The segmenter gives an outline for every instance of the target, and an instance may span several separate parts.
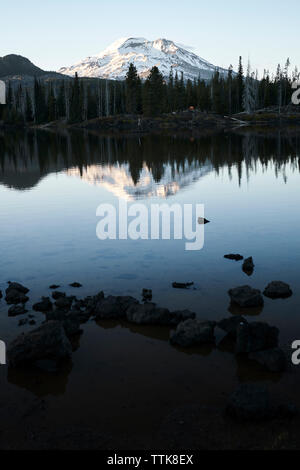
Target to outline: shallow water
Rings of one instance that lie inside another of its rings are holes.
[[[43,295],[49,295],[48,285],[61,284],[61,290],[83,297],[103,290],[108,294],[130,294],[140,299],[142,287],[152,288],[154,302],[172,309],[190,308],[201,318],[218,319],[237,313],[229,310],[228,288],[248,284],[262,290],[271,280],[281,280],[291,284],[294,295],[286,300],[265,300],[264,309],[244,312],[253,318],[279,326],[281,346],[291,355],[291,341],[300,338],[299,305],[300,285],[299,215],[300,195],[300,138],[293,134],[257,134],[253,132],[221,133],[198,137],[152,135],[124,137],[100,136],[78,132],[57,134],[45,131],[0,134],[0,221],[1,259],[0,288],[3,292],[8,280],[19,281],[31,289],[29,306]],[[299,386],[298,368],[281,375],[266,373],[257,366],[236,358],[218,331],[217,346],[189,351],[174,349],[168,343],[168,329],[140,327],[112,322],[98,325],[90,321],[85,327],[72,360],[59,374],[41,374],[38,381],[31,371],[13,372],[1,366],[2,392],[17,400],[25,400],[35,396],[47,398],[49,407],[48,422],[99,423],[100,417],[104,428],[116,432],[126,432],[130,416],[133,434],[136,427],[152,433],[167,413],[183,404],[199,401],[206,404],[220,405],[238,382],[256,381],[268,383],[273,389],[297,401]],[[205,225],[205,240],[203,250],[186,252],[184,240],[100,240],[96,237],[97,207],[102,203],[118,204],[119,198],[130,204],[138,201],[149,207],[151,203],[205,204],[205,215],[211,222]],[[3,298],[0,302],[0,323],[1,339],[9,341],[19,333],[33,327],[17,327],[20,317],[8,318],[6,304]],[[241,270],[241,263],[223,259],[224,254],[232,252],[254,257],[255,270],[250,278]],[[186,282],[191,280],[196,284],[193,290],[174,290],[172,281]],[[73,289],[67,285],[75,281],[82,283],[82,289]],[[35,314],[37,323],[43,321],[43,314]],[[80,401],[84,401],[84,412],[77,409]]]

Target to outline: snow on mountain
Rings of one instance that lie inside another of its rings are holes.
[[[66,170],[68,176],[78,177],[90,184],[103,187],[118,197],[130,201],[154,197],[161,198],[167,198],[196,182],[211,172],[213,168],[210,162],[207,161],[203,166],[196,162],[191,163],[185,162],[185,165],[175,171],[168,163],[163,166],[163,175],[159,182],[156,181],[151,170],[145,163],[140,173],[138,182],[134,182],[130,172],[130,164],[100,165],[90,165],[83,169],[76,167]]]
[[[146,78],[153,66],[157,66],[166,78],[169,76],[171,69],[180,76],[183,71],[185,79],[196,79],[200,76],[203,79],[210,79],[217,68],[221,73],[226,75],[227,70],[215,66],[191,52],[176,44],[172,41],[165,39],[158,39],[153,41],[149,41],[144,38],[123,38],[114,42],[102,52],[95,56],[88,57],[79,63],[69,67],[64,67],[59,70],[59,73],[72,76],[77,72],[79,77],[94,77],[121,80],[125,78],[130,63],[134,63],[141,78]]]

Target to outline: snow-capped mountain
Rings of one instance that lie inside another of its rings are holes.
[[[169,76],[171,69],[180,76],[183,71],[185,79],[192,79],[200,77],[203,79],[210,79],[217,68],[221,74],[226,74],[227,70],[215,66],[191,52],[176,44],[172,41],[165,39],[158,39],[153,41],[149,41],[144,38],[122,38],[112,44],[102,52],[95,56],[88,57],[79,63],[69,67],[63,67],[58,72],[73,77],[77,71],[79,77],[94,77],[121,80],[125,78],[130,62],[135,65],[141,78],[146,78],[153,66],[157,66],[166,78]]]

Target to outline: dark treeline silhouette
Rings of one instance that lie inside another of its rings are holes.
[[[226,115],[230,115],[244,111],[250,113],[255,110],[272,106],[277,106],[280,112],[281,107],[287,105],[291,102],[292,84],[299,76],[297,68],[290,74],[290,63],[288,58],[284,67],[278,66],[276,74],[271,77],[269,72],[265,71],[262,79],[258,80],[257,73],[251,72],[250,63],[245,74],[240,56],[238,72],[234,73],[231,65],[228,70],[228,74],[224,77],[217,69],[211,81],[197,80],[185,80],[183,75],[179,76],[172,70],[167,80],[163,76],[157,67],[152,68],[147,80],[141,80],[134,65],[130,64],[126,78],[124,82],[117,81],[94,79],[81,79],[76,75],[73,80],[52,80],[47,82],[35,79],[33,88],[24,88],[20,84],[16,89],[9,83],[7,87],[7,105],[0,108],[1,114],[0,118],[6,122],[34,123],[38,124],[61,120],[74,123],[101,117],[128,114],[151,116],[156,116],[166,113],[181,111],[191,107],[203,111]]]
[[[44,176],[48,174],[76,168],[80,175],[92,165],[111,166],[127,165],[134,184],[138,182],[145,166],[150,170],[156,182],[160,182],[164,176],[167,166],[173,174],[178,173],[184,174],[201,168],[218,173],[223,169],[227,169],[230,175],[236,170],[241,181],[243,170],[249,176],[257,171],[259,165],[266,168],[271,164],[276,176],[281,173],[283,176],[286,165],[296,171],[300,171],[300,139],[297,135],[282,137],[280,132],[266,136],[250,133],[216,133],[195,139],[157,135],[155,137],[148,135],[138,138],[133,136],[126,138],[94,135],[85,131],[76,131],[61,133],[47,133],[36,130],[30,130],[23,132],[6,132],[0,135],[0,183],[23,189],[34,186]]]

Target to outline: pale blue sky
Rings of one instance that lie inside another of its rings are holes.
[[[180,0],[35,0],[14,0],[1,3],[0,57],[13,52],[29,58],[37,65],[45,69],[53,70],[76,63],[87,56],[99,53],[112,42],[121,37],[144,37],[151,40],[162,37],[193,47],[193,51],[216,65],[227,67],[231,62],[236,69],[239,54],[243,56],[245,66],[249,56],[253,68],[258,68],[261,73],[265,67],[275,71],[278,62],[284,63],[287,57],[291,58],[292,65],[300,67],[300,48],[298,38],[300,11],[300,0],[285,2],[278,0],[250,0],[246,2],[235,0],[215,0],[211,1],[193,0],[188,1]]]

